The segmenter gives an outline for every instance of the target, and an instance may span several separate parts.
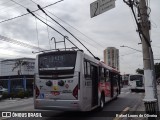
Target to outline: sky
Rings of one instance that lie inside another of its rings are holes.
[[[49,15],[61,24],[77,37],[94,55],[98,57],[103,61],[103,51],[108,47],[115,47],[119,49],[120,69],[121,74],[134,74],[137,68],[143,68],[143,61],[142,52],[138,52],[132,49],[125,47],[119,47],[123,45],[139,50],[142,50],[142,45],[137,44],[141,42],[137,32],[136,33],[137,27],[130,8],[121,0],[115,0],[115,8],[112,9],[92,18],[90,16],[90,4],[96,0],[63,0],[63,1],[51,6],[44,9]],[[53,40],[50,39],[54,37],[57,41],[62,41],[64,38],[56,32],[42,23],[30,14],[19,18],[4,22],[0,23],[0,35],[29,44],[35,46],[45,49],[54,49],[55,45]],[[27,13],[26,8],[30,9],[32,11],[37,9],[36,3],[43,7],[56,2],[59,0],[0,0],[0,22],[23,14]],[[148,4],[151,10],[150,16],[151,24],[151,32],[152,47],[155,59],[160,59],[160,46],[159,42],[160,28],[160,12],[159,10],[160,0],[148,0]],[[10,59],[24,57],[28,57],[35,58],[37,54],[33,54],[32,51],[37,52],[39,51],[37,50],[3,41],[0,38],[0,59]],[[88,54],[89,54],[82,45],[81,45],[70,35],[53,21],[42,13],[40,10],[34,13],[45,22],[46,22],[67,37],[75,44],[81,49],[82,49]],[[73,47],[68,41],[67,44],[68,47]],[[62,47],[64,44],[57,44],[57,47]],[[155,63],[160,62],[159,60],[155,60]]]

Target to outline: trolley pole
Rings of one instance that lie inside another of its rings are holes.
[[[149,16],[147,12],[148,8],[146,5],[146,0],[139,0],[139,10],[138,10],[140,18],[139,20],[140,26],[140,31],[142,39],[142,43],[143,59],[144,68],[145,86],[145,96],[143,100],[144,101],[145,109],[145,110],[147,114],[151,114],[158,115],[159,108],[158,106],[157,89],[155,75],[154,65],[153,54],[150,42],[150,36],[149,32],[150,28],[150,23],[148,19]],[[156,120],[156,118],[148,118],[148,120]]]

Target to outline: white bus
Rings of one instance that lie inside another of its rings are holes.
[[[129,75],[129,83],[131,90],[132,91],[139,90],[143,90],[144,91],[145,90],[144,85],[144,75],[140,74],[135,74],[137,75]]]
[[[34,105],[35,109],[57,110],[72,111],[89,111],[99,107],[99,108],[103,108],[105,103],[106,102],[115,98],[120,94],[120,76],[119,72],[110,67],[106,66],[105,64],[94,58],[87,55],[81,50],[75,51],[54,51],[37,55],[35,65],[35,70],[34,93]]]

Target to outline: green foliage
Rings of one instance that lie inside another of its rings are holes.
[[[25,91],[24,94],[25,97],[29,97],[30,96],[29,91]]]
[[[21,98],[33,96],[32,92],[28,91],[18,91],[17,93],[13,92],[9,94],[9,93],[4,92],[2,95],[2,99],[13,98]]]
[[[2,94],[2,99],[4,99],[9,98],[9,94],[5,92]]]
[[[156,78],[160,77],[160,63],[155,63],[154,68],[155,66],[155,70]],[[136,70],[136,73],[140,74],[144,74],[144,70],[139,68]]]
[[[16,96],[16,94],[12,92],[12,93],[9,94],[9,98],[15,98]]]
[[[144,74],[144,70],[139,68],[136,70],[137,75],[138,74]]]
[[[155,63],[155,68],[156,78],[160,77],[160,63]]]
[[[25,92],[21,91],[19,91],[16,96],[18,98],[24,98],[25,96]]]

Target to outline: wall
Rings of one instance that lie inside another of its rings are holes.
[[[35,59],[29,58],[20,58],[18,59],[10,59],[1,61],[1,76],[5,76],[18,75],[33,75],[34,73],[34,69]]]

